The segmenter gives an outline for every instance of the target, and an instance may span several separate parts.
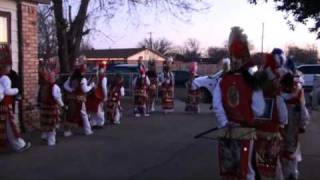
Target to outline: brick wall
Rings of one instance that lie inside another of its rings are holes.
[[[22,105],[22,117],[23,122],[29,122],[31,121],[38,122],[38,113],[36,107],[36,101],[38,85],[38,63],[37,54],[38,50],[37,29],[37,5],[32,3],[24,2],[20,2],[18,6],[22,16],[20,23],[20,27],[22,31],[20,35],[21,36],[20,41],[21,49],[20,56],[21,54],[21,59],[22,83],[22,87],[23,91],[22,98],[23,96]],[[29,123],[25,123],[26,125]]]

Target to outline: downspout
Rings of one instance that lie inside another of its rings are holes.
[[[18,33],[18,66],[20,82],[20,88],[19,90],[21,94],[22,98],[19,102],[19,111],[18,116],[20,120],[20,128],[22,132],[24,132],[26,131],[23,117],[23,110],[24,88],[23,83],[24,85],[23,72],[23,64],[24,66],[23,59],[24,61],[23,52],[23,43],[22,24],[22,9],[21,1],[17,1],[17,9]]]

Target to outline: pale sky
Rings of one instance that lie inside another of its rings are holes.
[[[108,24],[100,22],[97,28],[109,36],[114,42],[110,41],[103,34],[91,40],[95,48],[129,48],[136,47],[137,43],[144,38],[149,36],[148,32],[152,32],[154,38],[165,38],[171,41],[176,45],[181,45],[189,38],[194,38],[200,41],[201,47],[205,49],[210,46],[223,46],[228,38],[231,26],[238,26],[242,27],[247,35],[250,42],[254,44],[256,52],[261,50],[261,39],[262,21],[265,25],[264,42],[264,51],[270,51],[275,47],[285,48],[289,45],[296,45],[301,47],[309,45],[315,45],[320,49],[320,41],[316,39],[316,34],[309,32],[307,26],[301,24],[297,24],[295,32],[290,30],[284,18],[285,13],[276,11],[273,3],[259,3],[257,6],[251,5],[245,0],[213,0],[213,6],[209,11],[202,13],[192,15],[190,19],[190,23],[180,21],[164,14],[157,17],[148,13],[140,13],[139,19],[130,18],[123,12],[116,15]]]

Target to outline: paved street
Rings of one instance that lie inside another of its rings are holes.
[[[127,105],[125,108],[126,112],[121,125],[117,126],[107,126],[101,130],[97,130],[93,136],[76,135],[68,139],[61,137],[58,138],[59,142],[55,147],[49,147],[43,144],[39,139],[39,133],[27,134],[27,138],[32,140],[33,146],[30,151],[19,154],[13,153],[0,155],[0,179],[64,179],[68,178],[87,179],[201,179],[218,179],[216,145],[215,141],[202,139],[198,140],[193,139],[194,135],[215,126],[213,114],[208,109],[208,105],[202,105],[203,112],[199,115],[189,115],[182,112],[184,105],[181,101],[177,101],[177,110],[174,114],[165,115],[158,113],[153,114],[151,119],[142,118],[138,119],[131,116],[131,110]],[[316,118],[309,128],[310,131],[305,135],[303,145],[304,160],[301,166],[301,171],[302,179],[319,179],[320,173],[316,167],[320,164],[320,147],[318,139],[320,138],[319,123]]]

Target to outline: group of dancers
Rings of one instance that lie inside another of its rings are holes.
[[[307,123],[309,122],[310,116],[306,107],[304,92],[302,87],[303,81],[301,73],[296,68],[291,58],[287,59],[284,53],[281,49],[276,48],[270,53],[266,53],[263,58],[255,62],[250,56],[247,37],[240,27],[233,27],[230,34],[228,47],[230,56],[229,68],[225,68],[214,90],[213,99],[213,109],[217,118],[217,122],[219,131],[215,131],[218,139],[218,145],[220,173],[223,179],[297,179],[299,174],[298,167],[298,162],[301,161],[300,134],[305,132]]]
[[[281,49],[276,48],[257,62],[251,59],[249,50],[247,37],[240,27],[233,27],[229,39],[228,45],[230,58],[224,59],[223,73],[219,78],[213,94],[213,109],[215,113],[220,134],[218,136],[220,173],[224,179],[279,179],[298,179],[298,163],[301,159],[301,152],[299,138],[300,134],[305,132],[310,116],[306,107],[301,74],[296,68],[292,60],[287,58]],[[88,82],[85,76],[87,72],[84,56],[80,56],[76,62],[73,72],[64,83],[62,89],[56,84],[56,71],[46,66],[41,67],[39,71],[39,78],[40,84],[38,101],[40,112],[41,138],[46,141],[48,145],[56,145],[56,129],[61,122],[61,117],[65,117],[63,123],[64,137],[71,137],[74,127],[81,127],[85,135],[93,135],[93,129],[98,129],[103,127],[106,121],[105,117],[113,124],[120,124],[121,114],[121,97],[125,95],[122,75],[116,74],[109,83],[106,75],[106,65],[100,64],[96,75]],[[132,82],[134,97],[134,117],[149,116],[154,111],[156,98],[160,92],[162,110],[166,114],[174,110],[174,93],[175,82],[174,75],[171,70],[172,58],[168,58],[163,64],[163,71],[157,75],[155,61],[149,61],[147,68],[139,61],[139,74]],[[22,139],[19,130],[15,122],[12,107],[13,97],[19,93],[19,89],[10,87],[12,83],[8,76],[12,66],[11,53],[9,46],[1,46],[2,51],[0,65],[0,147],[4,148],[7,141],[15,151],[21,152],[30,148],[31,144]],[[197,63],[190,63],[190,78],[186,85],[188,93],[185,110],[194,113],[199,113],[200,91],[194,80],[197,75]]]

